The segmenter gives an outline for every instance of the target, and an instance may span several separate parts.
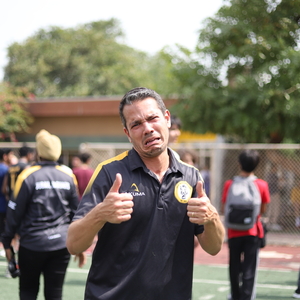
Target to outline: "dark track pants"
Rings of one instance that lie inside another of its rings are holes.
[[[231,292],[232,300],[250,300],[255,299],[255,286],[256,272],[258,260],[259,244],[257,236],[245,236],[241,237],[233,238],[228,240],[229,250],[229,272],[231,288]]]
[[[18,257],[21,275],[19,279],[19,292],[21,300],[36,300],[39,291],[40,279],[40,275],[43,274],[44,278],[44,296],[46,300],[62,300],[62,291],[66,270],[70,259],[70,255],[66,248],[60,250],[48,252],[44,252],[32,251],[20,246],[18,254]]]

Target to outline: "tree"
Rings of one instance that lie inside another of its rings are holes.
[[[223,135],[229,139],[245,142],[281,142],[285,140],[299,141],[298,125],[300,121],[300,16],[298,9],[300,5],[300,0],[232,0],[226,2],[215,16],[206,20],[204,29],[200,30],[198,47],[195,53],[186,53],[182,56],[182,51],[174,55],[177,61],[174,70],[184,94],[180,95],[181,99],[176,108],[183,120],[186,129],[204,133],[209,131]]]
[[[120,42],[124,36],[117,20],[112,20],[94,22],[82,25],[77,28],[64,29],[57,27],[52,27],[48,30],[42,29],[22,43],[13,43],[8,49],[8,55],[9,61],[5,69],[4,80],[9,82],[14,86],[27,88],[38,97],[65,96],[117,95],[122,94],[133,87],[144,85],[149,86],[154,85],[149,73],[149,63],[151,59],[144,53],[133,49]]]
[[[30,98],[30,94],[28,92],[25,88],[15,88],[6,83],[0,83],[0,140],[7,141],[14,141],[14,134],[18,132],[23,132],[28,130],[28,125],[32,122],[32,118],[26,110],[26,99]]]

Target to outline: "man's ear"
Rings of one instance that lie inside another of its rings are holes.
[[[128,131],[124,126],[123,129],[128,138],[128,139],[131,144],[131,139]]]
[[[167,125],[169,129],[171,126],[171,115],[169,110],[166,110],[165,113],[165,118],[167,121]]]

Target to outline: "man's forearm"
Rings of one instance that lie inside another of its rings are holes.
[[[70,224],[68,232],[67,240],[66,244],[69,251],[72,255],[80,254],[91,246],[94,238],[104,225],[105,223],[98,220],[95,216],[95,210],[91,210],[83,219],[77,220]]]
[[[218,217],[210,222],[209,222],[204,225],[204,232],[201,234],[197,235],[200,244],[203,249],[208,253],[212,255],[216,255],[221,249],[224,240],[225,234],[225,230],[223,225],[219,217]]]

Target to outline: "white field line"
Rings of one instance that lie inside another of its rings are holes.
[[[276,289],[294,290],[295,290],[295,286],[280,285],[270,284],[261,284],[257,283],[256,286],[257,287],[261,288]],[[224,285],[229,285],[229,281],[215,280],[199,279],[195,279],[194,277],[193,281],[194,283],[198,283],[203,284],[201,283],[207,284]]]

